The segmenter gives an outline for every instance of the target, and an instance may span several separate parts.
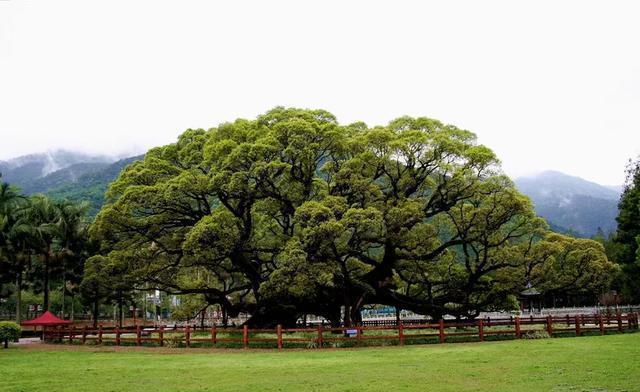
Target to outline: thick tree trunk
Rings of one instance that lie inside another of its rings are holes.
[[[224,327],[227,327],[228,323],[228,316],[227,311],[225,306],[221,306],[222,314],[222,323]]]
[[[246,321],[246,324],[252,327],[272,328],[279,324],[285,327],[292,328],[296,327],[298,316],[299,313],[293,308],[273,308],[267,307],[260,311],[253,312],[250,319]]]
[[[334,310],[330,311],[326,318],[328,319],[330,323],[333,328],[339,328],[341,325],[341,311],[339,306],[336,306]]]
[[[361,308],[359,305],[353,305],[351,308],[351,314],[350,318],[353,326],[360,326],[362,325],[362,321]]]
[[[367,298],[367,304],[380,304],[390,306],[395,306],[420,314],[431,316],[434,320],[438,320],[443,317],[445,308],[444,307],[444,299],[440,299],[436,300],[432,299],[426,300],[420,300],[394,291],[385,287],[376,289],[376,294]]]
[[[343,323],[345,328],[349,328],[352,326],[351,313],[351,309],[350,305],[346,304],[345,305],[344,310]]]

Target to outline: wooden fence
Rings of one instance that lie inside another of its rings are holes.
[[[320,325],[314,328],[285,328],[278,326],[274,329],[252,329],[245,325],[243,328],[222,328],[214,326],[205,331],[195,329],[191,326],[181,327],[158,327],[146,328],[139,326],[122,328],[101,326],[95,330],[85,325],[80,328],[74,325],[46,329],[44,335],[45,340],[51,342],[67,342],[71,344],[96,344],[148,346],[223,347],[268,347],[281,349],[285,347],[311,347],[316,348],[341,346],[340,342],[349,342],[355,345],[371,345],[377,341],[390,341],[394,344],[438,342],[443,343],[462,337],[467,340],[483,341],[494,334],[503,338],[524,338],[536,333],[546,333],[551,337],[555,335],[566,334],[579,336],[589,333],[604,334],[610,331],[638,330],[638,313],[610,315],[588,315],[557,317],[538,317],[491,319],[480,319],[470,322],[453,322],[442,320],[436,323],[389,326],[380,326],[332,327]]]

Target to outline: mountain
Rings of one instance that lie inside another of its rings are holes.
[[[74,177],[96,169],[102,165],[106,165],[114,162],[116,158],[100,155],[93,155],[65,150],[57,150],[44,153],[26,155],[0,162],[0,171],[3,181],[10,183],[20,188],[26,193],[42,192],[53,186],[60,185]],[[65,169],[70,169],[65,172],[59,172]]]
[[[596,234],[599,228],[606,234],[614,232],[617,226],[615,219],[618,214],[618,202],[621,194],[618,188],[603,186],[596,183],[555,171],[547,171],[537,175],[515,179],[515,184],[520,191],[531,198],[534,204],[537,214],[546,219],[554,230],[572,233],[579,236],[590,237]]]
[[[55,199],[66,199],[77,202],[89,201],[89,216],[95,216],[104,203],[104,197],[109,184],[116,179],[119,174],[125,167],[134,162],[143,158],[145,156],[141,155],[120,160],[94,171],[88,172],[82,175],[74,181],[70,181],[62,185],[52,189],[47,190],[46,194]]]
[[[68,183],[76,182],[79,178],[85,174],[95,172],[105,168],[111,164],[107,163],[102,163],[85,162],[81,163],[77,163],[51,173],[43,177],[28,181],[22,181],[20,188],[25,194],[44,193],[51,189],[61,186]]]
[[[613,190],[619,194],[622,194],[624,190],[624,185],[605,185],[606,188]]]
[[[17,186],[25,194],[44,193],[55,199],[67,199],[77,202],[85,201],[89,203],[89,216],[95,216],[104,202],[104,195],[109,185],[127,165],[144,157],[138,156],[119,160],[115,158],[101,155],[92,155],[62,150],[52,152],[28,155],[0,162],[1,181]]]

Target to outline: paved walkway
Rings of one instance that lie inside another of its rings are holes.
[[[30,337],[28,338],[20,338],[18,343],[15,344],[19,345],[25,345],[42,344],[42,340],[38,337]]]

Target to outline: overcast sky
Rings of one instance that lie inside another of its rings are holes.
[[[429,116],[476,132],[480,142],[497,151],[506,172],[514,177],[552,168],[604,184],[622,184],[626,160],[640,154],[640,1],[538,1],[534,2],[446,1],[435,2],[415,1],[254,1],[215,2],[203,1],[52,1],[0,0],[0,159],[56,148],[77,149],[92,152],[127,154],[174,141],[180,132],[190,127],[209,128],[238,117],[253,117],[277,105],[327,109],[343,123],[361,120],[371,125],[383,124],[400,115]]]

